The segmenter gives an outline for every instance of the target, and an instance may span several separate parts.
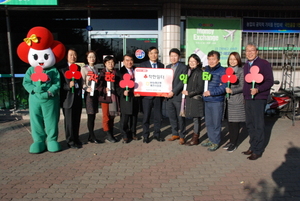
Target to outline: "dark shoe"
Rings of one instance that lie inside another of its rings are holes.
[[[235,151],[237,147],[233,144],[230,144],[228,148],[227,149],[228,152],[230,153],[234,151],[234,149]]]
[[[99,144],[103,143],[103,141],[96,139],[94,140],[88,140],[90,144],[91,143]]]
[[[134,141],[140,140],[140,139],[136,134],[132,134],[132,140],[136,140]]]
[[[226,150],[228,149],[231,144],[229,141],[228,143],[223,146],[222,148]]]
[[[261,154],[257,154],[253,153],[246,159],[252,160],[256,160],[262,156]]]
[[[143,143],[147,143],[148,144],[150,142],[149,139],[150,138],[143,138]]]
[[[127,144],[129,142],[128,138],[123,138],[122,141],[122,143]]]
[[[117,140],[114,138],[113,133],[109,130],[110,131],[106,131],[106,137],[105,141],[108,142],[112,143],[116,143]]]
[[[155,136],[152,138],[160,142],[166,141],[165,140],[165,139],[157,136]]]
[[[249,150],[242,152],[242,154],[246,155],[250,155],[254,152],[253,151],[249,149]]]
[[[86,142],[78,141],[74,143],[78,145],[80,146],[84,146],[82,145],[87,144]]]
[[[199,139],[199,135],[195,133],[194,132],[192,139],[188,142],[185,144],[188,146],[198,145],[199,144],[199,140],[197,139]]]
[[[68,147],[74,149],[78,149],[79,148],[78,145],[74,144],[71,144],[67,143]]]

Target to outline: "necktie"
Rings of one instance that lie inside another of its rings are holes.
[[[134,77],[133,70],[131,69],[129,69],[129,73],[131,77],[132,80]]]
[[[154,68],[156,68],[156,63],[153,63],[152,66]]]

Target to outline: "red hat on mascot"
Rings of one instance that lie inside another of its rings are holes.
[[[28,55],[30,48],[37,50],[42,50],[46,49],[51,48],[54,55],[55,55],[56,63],[62,60],[64,56],[65,52],[65,48],[63,44],[61,42],[54,40],[52,33],[47,29],[48,28],[37,26],[39,27],[34,27],[31,29],[29,31],[26,38],[24,40],[18,47],[17,49],[17,53],[20,59],[26,63],[29,63],[28,59]]]

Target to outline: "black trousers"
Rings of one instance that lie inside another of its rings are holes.
[[[127,133],[130,132],[133,134],[136,134],[136,130],[137,124],[138,114],[130,115],[121,113],[120,123],[120,127],[121,133],[123,137],[124,138],[128,138]]]
[[[150,99],[146,97],[142,99],[143,113],[143,120],[142,124],[143,130],[143,136],[144,138],[148,138],[150,134],[149,130],[150,122],[151,112],[153,109],[153,115],[154,131],[153,135],[159,137],[161,132],[162,112],[162,103],[163,99],[160,97],[155,97],[151,99]]]
[[[246,125],[250,139],[249,144],[250,142],[250,148],[248,148],[254,152],[252,153],[258,154],[262,154],[264,151],[265,146],[264,142],[265,138],[265,133],[264,129],[265,125],[264,118],[264,113],[267,100],[245,100],[245,105],[246,121]]]
[[[228,122],[229,138],[230,143],[235,144],[233,145],[237,145],[237,141],[238,139],[239,133],[241,126],[240,127],[240,122]]]
[[[69,144],[75,144],[79,143],[79,132],[80,124],[82,109],[83,108],[79,106],[77,107],[72,106],[74,107],[68,108],[62,108],[64,116],[64,126],[65,130],[66,142]]]

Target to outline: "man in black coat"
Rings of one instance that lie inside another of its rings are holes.
[[[67,63],[59,69],[61,81],[60,96],[60,101],[64,116],[64,124],[66,140],[68,147],[77,149],[82,147],[82,143],[79,139],[79,134],[80,122],[82,110],[82,78],[73,80],[65,78],[65,72],[69,70],[69,66],[75,63],[77,59],[77,54],[75,49],[69,49],[67,53]],[[77,70],[80,74],[80,68],[77,64]],[[72,92],[72,88],[74,88],[74,92]]]
[[[150,136],[149,128],[149,124],[151,113],[152,108],[153,110],[153,114],[154,130],[153,137],[158,141],[165,141],[163,140],[165,139],[160,136],[161,131],[162,113],[162,105],[163,97],[146,96],[142,98],[143,116],[143,120],[142,124],[143,128],[143,138],[147,141],[149,142],[149,134]],[[158,56],[159,52],[157,48],[155,47],[150,47],[148,50],[148,54],[149,60],[141,63],[139,67],[154,68],[164,68],[164,66],[162,63],[158,62]]]
[[[132,140],[137,140],[136,131],[137,122],[139,109],[139,97],[135,97],[134,94],[134,87],[132,88],[128,88],[128,90],[119,86],[120,81],[124,80],[123,79],[123,75],[128,73],[131,76],[131,80],[134,81],[134,71],[135,67],[133,65],[133,58],[131,55],[127,54],[123,56],[123,60],[124,66],[117,72],[116,77],[117,94],[119,95],[120,99],[120,107],[121,113],[120,124],[120,128],[123,140],[123,143],[128,143],[130,138],[134,139]],[[128,97],[126,101],[126,96]]]
[[[166,106],[167,112],[171,126],[172,132],[172,137],[167,140],[169,141],[173,141],[179,139],[179,144],[183,145],[185,143],[186,125],[185,121],[185,117],[179,116],[180,113],[182,97],[183,83],[179,78],[181,74],[187,74],[187,72],[188,68],[183,64],[179,62],[180,58],[180,51],[176,48],[174,48],[169,51],[170,60],[171,64],[167,65],[166,69],[167,68],[169,68],[173,69],[174,73],[174,77],[172,83],[172,89],[169,93],[167,97],[167,101]]]

